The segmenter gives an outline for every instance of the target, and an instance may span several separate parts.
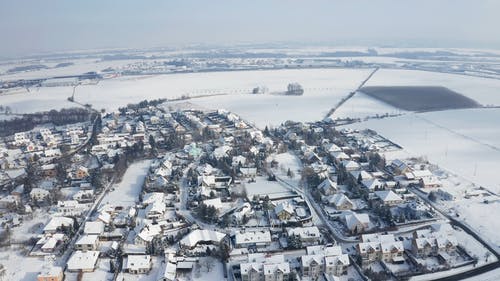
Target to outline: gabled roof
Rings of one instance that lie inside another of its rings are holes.
[[[374,192],[377,197],[384,202],[397,201],[402,201],[402,198],[391,190],[384,190],[382,191],[376,191]]]
[[[191,248],[196,246],[199,242],[207,242],[220,243],[220,241],[227,235],[225,234],[220,232],[209,230],[199,230],[199,229],[193,231],[180,240],[180,244],[183,245],[187,246]]]
[[[360,214],[353,212],[350,213],[345,216],[346,224],[349,230],[353,230],[357,225],[362,224],[369,224],[370,222],[370,220],[368,214]]]
[[[327,177],[324,181],[319,184],[317,188],[324,191],[327,191],[331,189],[336,189],[337,187],[337,183],[333,181],[328,178]]]

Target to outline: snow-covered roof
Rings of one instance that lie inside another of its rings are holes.
[[[376,191],[374,192],[377,197],[384,202],[400,201],[401,203],[402,199],[402,198],[394,192],[391,190],[384,190],[382,191]]]
[[[82,235],[79,240],[74,244],[78,245],[94,245],[98,239],[98,235]]]
[[[288,236],[298,235],[301,239],[318,238],[318,240],[321,236],[319,229],[315,226],[312,226],[308,227],[303,227],[289,228],[288,231]]]
[[[220,232],[209,230],[199,230],[199,229],[193,231],[180,240],[180,244],[191,248],[196,246],[199,242],[205,242],[220,243],[220,241],[227,235],[225,234]]]
[[[151,256],[149,255],[128,255],[124,266],[124,269],[129,270],[134,270],[147,269],[151,268]]]
[[[271,236],[269,231],[263,231],[248,231],[241,233],[239,232],[235,234],[235,245],[254,243],[258,244],[261,243],[270,243],[271,241]]]
[[[99,251],[88,251],[84,252],[80,251],[75,251],[68,261],[67,264],[67,268],[69,271],[90,270],[94,270],[99,256]]]
[[[292,205],[287,201],[285,201],[277,204],[277,205],[274,209],[275,213],[278,214],[282,212],[285,212],[289,214],[294,214],[294,209]]]
[[[84,232],[86,234],[102,234],[104,230],[104,223],[100,221],[91,221],[85,223]]]
[[[73,224],[73,219],[68,217],[53,217],[47,224],[44,228],[44,232],[51,232],[55,231],[60,227],[64,225],[65,226],[72,226]]]
[[[370,222],[370,220],[368,214],[362,213],[364,214],[360,214],[353,212],[349,214],[348,214],[345,216],[346,224],[349,230],[353,230],[358,224],[363,224],[363,225],[371,223]]]

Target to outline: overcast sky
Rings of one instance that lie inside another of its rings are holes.
[[[117,1],[91,0],[78,1],[70,0],[0,0],[0,57],[23,56],[31,53],[102,48],[116,48],[167,47],[195,43],[219,44],[287,42],[310,43],[328,43],[334,45],[390,45],[411,46],[500,48],[500,0],[416,0],[412,1],[394,0],[352,0],[348,1],[284,0],[254,0],[250,1],[228,0],[121,0]]]

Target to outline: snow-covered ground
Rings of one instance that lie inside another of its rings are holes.
[[[358,118],[362,119],[366,117],[373,117],[377,115],[382,115],[387,114],[391,115],[396,114],[402,114],[406,113],[406,111],[399,109],[375,99],[361,92],[357,92],[352,98],[345,102],[342,106],[337,109],[331,117],[332,119],[353,118]]]
[[[350,125],[347,127],[361,129],[369,128],[375,130],[381,135],[402,146],[409,155],[418,156],[426,156],[429,161],[438,165],[473,182],[498,192],[500,191],[500,185],[498,181],[498,161],[500,157],[499,143],[500,133],[498,122],[500,118],[500,110],[492,109],[471,109],[467,110],[447,111],[419,114],[408,114],[393,118],[375,119]]]
[[[500,80],[453,74],[423,71],[394,69],[380,69],[364,86],[443,86],[455,91],[475,100],[483,105],[500,105]]]
[[[102,204],[111,204],[117,206],[134,206],[138,199],[146,176],[149,168],[151,164],[152,160],[145,160],[138,162],[136,162],[130,165],[124,175],[121,181],[113,186],[114,190],[110,191],[102,200]]]
[[[301,174],[302,166],[300,159],[295,155],[289,152],[285,152],[287,153],[274,154],[268,157],[267,162],[270,162],[274,160],[278,162],[278,167],[272,170],[276,176],[280,177],[281,179],[294,186],[298,186],[301,178]],[[288,175],[288,170],[292,171],[291,172],[291,176]]]
[[[22,254],[19,249],[14,249],[13,246],[9,248],[0,248],[0,264],[4,265],[6,269],[6,273],[4,277],[0,279],[1,280],[23,281],[27,281],[36,280],[38,274],[40,273],[45,262],[43,258],[37,257],[28,257]]]
[[[236,71],[226,72],[196,73],[130,77],[123,77],[101,81],[96,85],[81,85],[76,88],[75,99],[80,102],[92,104],[98,109],[114,110],[129,103],[138,102],[145,99],[170,98],[178,98],[184,95],[195,96],[215,94],[229,94],[235,97],[217,96],[206,100],[196,99],[197,102],[204,103],[211,107],[242,110],[246,113],[257,111],[256,115],[260,120],[279,119],[292,118],[294,112],[299,120],[303,116],[307,116],[308,120],[319,119],[344,96],[357,87],[360,82],[369,74],[370,69],[309,69],[303,70]],[[20,113],[74,106],[66,100],[72,93],[72,87],[43,87],[38,89],[23,90],[16,94],[3,95],[1,99],[2,105],[11,107],[15,113]],[[267,95],[244,96],[243,93],[250,93],[254,87],[263,86],[268,88],[269,92],[284,91],[290,82],[299,82],[305,89],[304,95],[299,97],[290,97]],[[261,118],[260,113],[269,113]]]
[[[257,177],[256,182],[250,183],[245,183],[245,187],[247,194],[248,198],[253,198],[253,196],[264,196],[268,195],[271,199],[277,197],[281,197],[285,195],[290,195],[293,193],[289,189],[285,187],[276,181],[269,181],[264,177]]]

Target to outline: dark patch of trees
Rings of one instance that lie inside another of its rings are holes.
[[[43,112],[30,114],[25,114],[20,117],[9,120],[0,121],[0,136],[4,136],[13,135],[14,133],[32,130],[37,125],[45,123],[52,123],[57,126],[81,122],[90,120],[91,114],[88,110],[81,108],[69,108],[71,109],[52,110],[47,112]]]

